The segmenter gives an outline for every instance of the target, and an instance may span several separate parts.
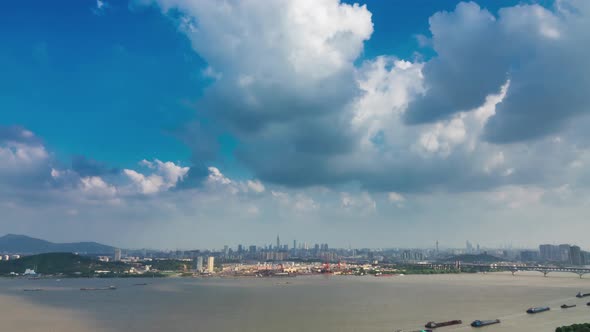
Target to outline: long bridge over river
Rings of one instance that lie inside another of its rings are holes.
[[[464,269],[469,269],[483,272],[506,271],[510,271],[514,275],[521,271],[536,271],[542,273],[546,278],[550,272],[567,272],[577,274],[581,279],[586,274],[590,274],[590,268],[586,267],[574,267],[554,266],[532,265],[528,265],[504,263],[492,263],[488,264],[478,263],[470,263],[456,262],[453,264],[445,264],[429,263],[428,266],[435,269],[447,268]]]

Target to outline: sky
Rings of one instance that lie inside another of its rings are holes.
[[[1,4],[0,20],[0,233],[24,234],[59,242],[96,241],[127,248],[187,249],[273,243],[278,233],[285,243],[328,243],[333,247],[433,247],[437,240],[442,247],[463,247],[466,240],[490,247],[535,247],[542,243],[571,243],[590,249],[587,220],[590,215],[589,128],[590,120],[590,2],[579,0],[382,1],[298,0],[76,0],[49,2],[25,0]]]

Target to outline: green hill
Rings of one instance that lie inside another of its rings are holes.
[[[26,256],[19,259],[4,261],[0,261],[0,275],[8,275],[12,272],[20,274],[24,273],[26,269],[34,269],[37,273],[44,274],[84,275],[92,275],[95,270],[107,270],[121,272],[126,269],[126,264],[119,262],[102,262],[92,258],[69,253],[47,253],[38,255]]]
[[[30,254],[34,254],[56,252],[74,252],[86,254],[112,254],[115,248],[110,246],[105,245],[94,242],[59,243],[55,243],[22,235],[9,234],[0,237],[0,252],[11,253]]]

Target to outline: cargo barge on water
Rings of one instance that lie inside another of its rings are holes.
[[[425,325],[426,328],[436,328],[454,325],[462,324],[462,321],[460,320],[450,320],[452,321],[438,322],[431,321],[426,324]]]
[[[487,326],[500,323],[500,320],[498,319],[494,319],[496,320],[476,320],[471,323],[471,326],[474,327],[480,327]]]

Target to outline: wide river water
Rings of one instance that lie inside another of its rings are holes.
[[[585,305],[590,299],[576,299],[577,291],[590,292],[590,279],[580,279],[574,274],[551,274],[546,278],[533,272],[514,276],[507,274],[418,275],[379,278],[371,277],[314,276],[279,279],[218,278],[204,279],[178,278],[156,279],[81,279],[43,280],[0,279],[0,324],[2,331],[40,332],[149,331],[187,331],[227,332],[234,331],[270,332],[285,331],[392,331],[399,329],[418,330],[428,321],[462,319],[465,325],[438,329],[442,331],[476,331],[467,324],[476,319],[501,319],[501,324],[480,329],[484,331],[554,331],[557,326],[590,321],[590,307]],[[533,315],[524,313],[529,306],[551,306],[551,311]],[[118,286],[115,291],[79,291],[80,287],[104,287],[109,285]],[[574,308],[565,310],[558,307],[565,303],[578,305]],[[23,288],[44,288],[41,292],[24,292]],[[133,285],[144,282],[149,283],[143,287]]]

